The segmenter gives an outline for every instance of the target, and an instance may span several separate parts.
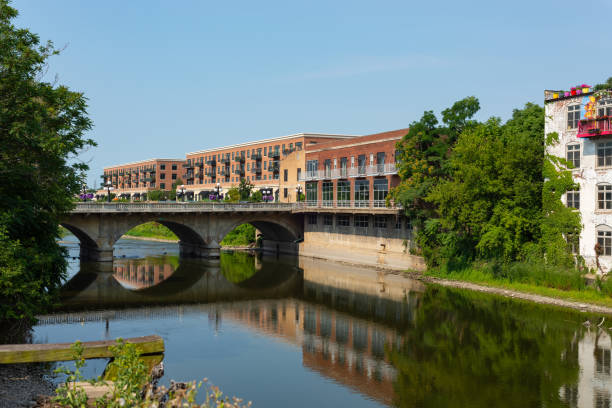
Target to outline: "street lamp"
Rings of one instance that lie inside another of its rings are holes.
[[[108,193],[108,197],[107,195],[108,200],[107,200],[110,204],[111,200],[111,195],[110,191],[114,189],[111,182],[109,181],[107,181],[105,185],[105,188],[106,186]]]
[[[301,200],[302,188],[300,184],[298,184],[296,188],[297,198],[298,203]]]
[[[220,198],[220,189],[221,191],[220,183],[217,183],[216,186],[216,199],[219,200]]]
[[[83,202],[86,202],[87,200],[87,195],[86,197],[87,191],[87,186],[84,184],[83,183],[81,190],[82,194],[81,195]]]
[[[185,201],[185,186],[183,185],[181,185],[179,186],[180,196],[183,202]]]

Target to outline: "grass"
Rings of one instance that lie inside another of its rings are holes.
[[[437,268],[427,270],[424,275],[445,279],[475,283],[485,286],[528,293],[577,302],[594,304],[612,307],[612,284],[609,280],[596,282],[594,286],[586,286],[583,275],[576,271],[570,271],[559,269],[554,269],[543,265],[519,263],[506,266],[478,265],[459,270],[447,271]]]
[[[154,222],[147,222],[131,229],[125,234],[126,236],[141,237],[171,240],[178,241],[179,239],[171,230],[161,224]]]

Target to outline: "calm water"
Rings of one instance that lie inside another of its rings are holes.
[[[64,290],[62,311],[43,317],[34,332],[36,342],[83,341],[158,334],[165,339],[165,381],[207,378],[227,394],[236,395],[261,407],[382,406],[423,407],[609,407],[612,393],[610,319],[600,328],[583,326],[585,319],[598,323],[602,317],[508,300],[492,296],[436,287],[368,269],[306,259],[224,253],[219,261],[179,260],[175,244],[122,240],[116,245],[117,260],[105,271],[70,260],[71,277]],[[107,361],[90,360],[85,374],[89,376],[101,375]],[[78,254],[78,243],[68,244],[72,255]]]

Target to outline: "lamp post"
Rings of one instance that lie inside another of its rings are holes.
[[[298,184],[296,188],[297,200],[298,202],[301,201],[302,188],[300,184]]]
[[[217,201],[220,200],[220,189],[221,191],[220,183],[217,183],[216,186],[216,197]]]
[[[181,198],[184,203],[185,200],[185,187],[184,185],[180,185],[179,188]]]
[[[111,200],[111,195],[110,191],[114,189],[111,182],[109,181],[107,181],[105,185],[105,188],[106,186],[108,193],[107,200],[110,204]]]
[[[81,190],[81,195],[83,202],[86,202],[87,200],[87,195],[86,197],[87,191],[87,186],[84,184],[83,183]]]

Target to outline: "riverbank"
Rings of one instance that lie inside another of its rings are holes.
[[[44,363],[38,363],[36,364],[4,364],[0,365],[0,408],[29,407],[36,406],[37,399],[42,396],[54,395],[55,385],[45,377],[49,372]]]
[[[408,271],[403,273],[404,276],[421,281],[425,283],[436,284],[443,286],[493,294],[515,299],[524,300],[537,303],[573,309],[585,312],[589,312],[612,315],[612,298],[607,298],[597,294],[596,290],[582,291],[567,291],[551,288],[522,284],[497,285],[442,278],[417,272]]]

